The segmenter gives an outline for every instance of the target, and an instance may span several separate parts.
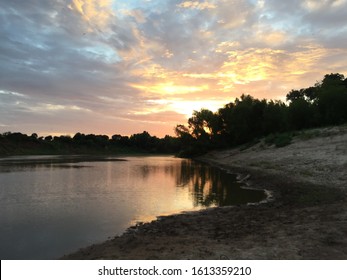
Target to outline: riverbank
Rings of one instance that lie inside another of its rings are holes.
[[[65,259],[347,259],[347,126],[307,131],[295,137],[292,144],[282,148],[264,145],[264,141],[246,149],[234,149],[212,152],[198,159],[238,174],[250,187],[269,190],[273,197],[272,201],[255,205],[242,205],[233,207],[217,208],[202,211],[162,217],[155,221],[130,228],[123,235],[63,257]]]

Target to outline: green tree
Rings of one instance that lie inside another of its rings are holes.
[[[290,91],[286,96],[286,100],[292,102],[297,100],[304,99],[305,95],[304,93],[304,89],[298,90],[294,90],[294,89]]]
[[[283,102],[279,101],[275,101],[271,100],[267,104],[264,110],[263,119],[263,134],[264,136],[271,133],[276,133],[286,131],[288,128],[288,112],[287,107]]]
[[[205,138],[209,139],[212,134],[216,132],[215,121],[214,119],[215,117],[212,111],[206,109],[202,109],[199,111],[194,111],[192,117],[188,119],[188,124],[191,131],[191,133],[196,139]]]
[[[298,99],[294,100],[290,103],[288,111],[289,115],[289,126],[290,128],[295,130],[299,130],[310,127],[312,125],[313,117],[313,111],[310,103],[306,100],[302,98],[303,99]]]
[[[324,78],[318,89],[318,99],[317,104],[319,112],[321,116],[321,122],[325,125],[332,125],[339,124],[343,123],[347,121],[347,88],[345,82],[344,75],[337,73],[335,74],[327,74]]]
[[[229,106],[229,112],[226,112],[227,117],[226,120],[228,123],[224,126],[228,129],[227,133],[229,135],[231,142],[230,144],[235,145],[241,144],[251,140],[256,136],[259,136],[261,129],[261,124],[263,117],[263,113],[264,107],[260,101],[256,101],[252,96],[248,95],[242,95],[240,99],[236,98],[234,105]]]

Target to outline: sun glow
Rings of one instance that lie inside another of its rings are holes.
[[[179,95],[197,92],[199,92],[209,89],[208,85],[193,86],[181,85],[176,85],[172,82],[167,82],[169,83],[162,83],[151,85],[132,85],[133,87],[145,92],[155,93],[163,95]]]
[[[149,105],[159,106],[163,108],[159,111],[156,109],[152,109],[146,112],[140,112],[137,114],[145,114],[163,112],[168,111],[172,111],[185,116],[185,118],[190,118],[194,110],[199,110],[203,108],[210,110],[215,113],[218,109],[223,107],[227,103],[232,100],[216,100],[218,99],[212,100],[194,100],[172,99],[159,99],[157,100],[148,100]]]
[[[191,117],[192,114],[194,110],[198,111],[203,108],[206,109],[213,111],[211,112],[216,112],[219,108],[223,107],[227,102],[226,100],[176,100],[178,101],[173,101],[167,106],[171,109],[181,114],[184,114],[187,118]]]

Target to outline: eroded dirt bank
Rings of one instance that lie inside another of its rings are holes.
[[[274,199],[270,202],[257,205],[239,206],[223,208],[217,208],[196,212],[164,217],[152,222],[131,228],[123,235],[63,257],[67,259],[347,259],[347,126],[310,131],[296,138],[291,145],[282,148],[268,147],[261,142],[245,150],[235,149],[213,152],[198,159],[239,174],[243,178],[247,178],[247,184],[255,188],[268,189],[272,194]]]

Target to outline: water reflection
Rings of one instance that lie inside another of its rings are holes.
[[[227,173],[219,169],[201,163],[188,160],[182,160],[176,164],[160,165],[141,165],[140,172],[145,181],[150,176],[155,176],[159,173],[164,173],[175,178],[177,188],[187,188],[193,200],[195,207],[201,206],[205,207],[234,205],[250,203],[255,203],[265,199],[266,195],[264,191],[260,190],[247,189],[244,184],[237,182],[236,175]]]
[[[45,155],[43,156],[12,156],[8,157],[0,158],[0,173],[5,172],[14,172],[29,171],[33,171],[41,169],[50,169],[54,168],[61,169],[61,168],[72,169],[91,167],[91,165],[87,165],[84,163],[102,162],[125,161],[125,159],[110,157],[101,156],[77,155]]]
[[[161,215],[170,214],[213,206],[220,206],[261,201],[265,196],[264,192],[244,189],[235,180],[235,176],[193,161],[168,157],[126,157],[121,160],[114,158],[76,157],[21,157],[0,159],[0,259],[52,259],[93,243],[101,242],[112,236],[122,233],[128,227],[138,221],[147,221]]]
[[[236,175],[227,173],[217,168],[209,166],[205,164],[189,160],[168,158],[166,160],[161,157],[150,157],[150,160],[142,160],[145,158],[140,156],[132,168],[134,168],[136,175],[142,178],[143,181],[147,181],[164,174],[173,178],[177,188],[187,188],[193,200],[194,207],[198,207],[225,206],[258,202],[266,198],[264,191],[248,189],[236,180]],[[14,172],[24,170],[32,170],[43,168],[56,169],[70,169],[91,168],[94,166],[85,164],[97,162],[131,161],[137,158],[128,158],[124,159],[120,158],[89,156],[35,156],[33,157],[25,157],[25,161],[20,157],[15,157],[8,160],[0,160],[0,172]],[[107,164],[107,185],[111,185],[112,181],[110,174],[113,165]]]

